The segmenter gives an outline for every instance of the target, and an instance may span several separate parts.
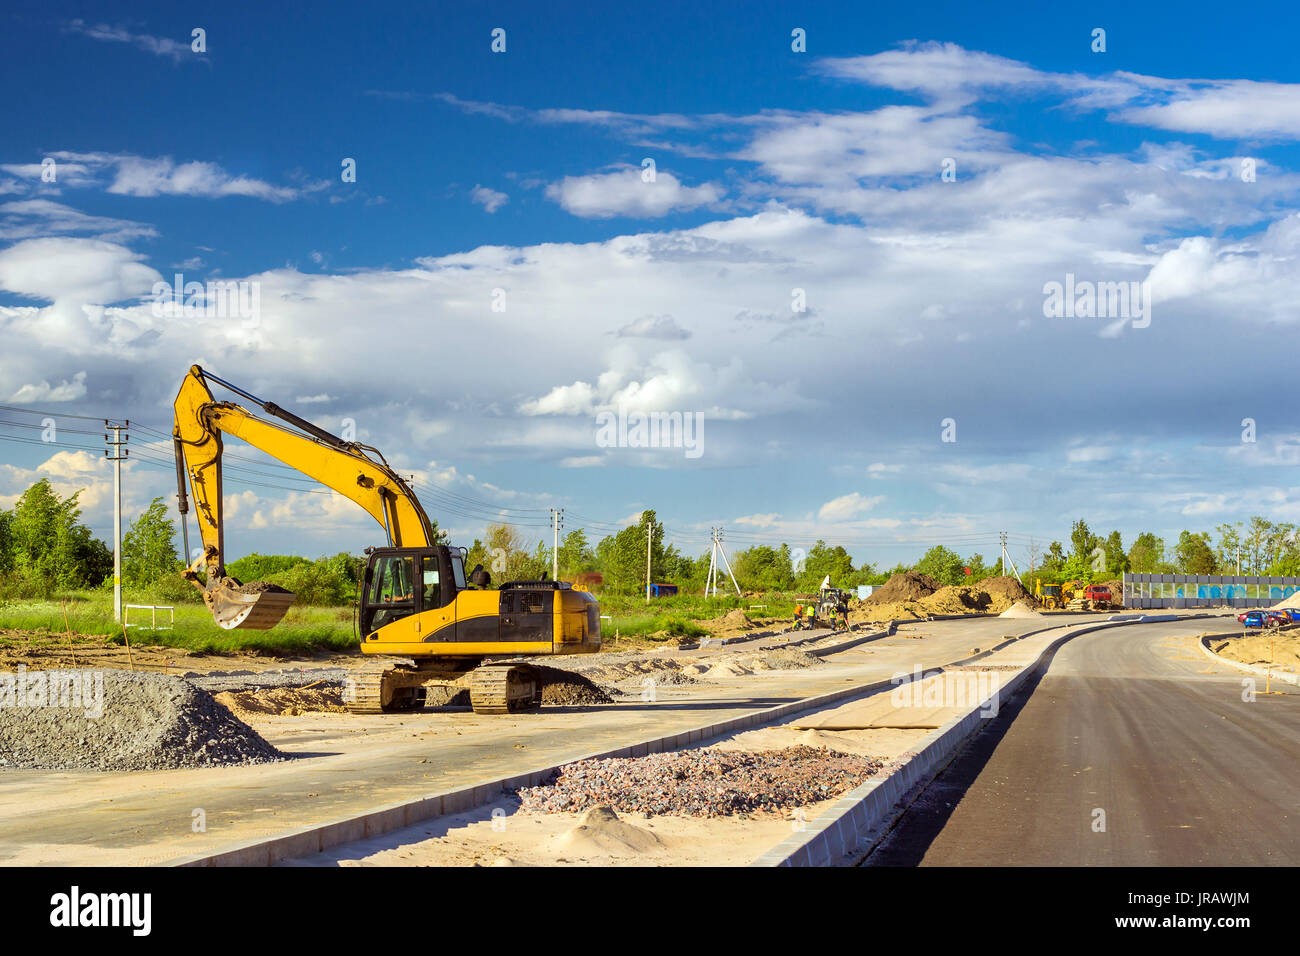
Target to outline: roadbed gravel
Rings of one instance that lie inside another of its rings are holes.
[[[881,759],[837,752],[829,749],[800,745],[783,749],[752,752],[704,748],[629,758],[584,760],[562,766],[548,784],[518,790],[523,809],[547,812],[581,812],[595,806],[608,806],[617,812],[713,818],[741,814],[771,814],[824,801],[855,788],[885,767]]]

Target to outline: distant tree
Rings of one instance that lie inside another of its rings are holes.
[[[595,567],[595,555],[588,542],[584,529],[580,528],[569,531],[561,541],[559,551],[559,567],[562,578],[567,578],[580,573],[592,571]]]
[[[79,491],[62,500],[47,480],[43,478],[27,489],[16,503],[8,524],[12,573],[21,580],[23,587],[33,593],[48,595],[60,590],[98,586],[112,569],[112,553],[104,543],[93,537],[90,529],[80,522]]]
[[[1160,569],[1164,563],[1165,544],[1163,540],[1150,532],[1142,532],[1135,540],[1128,553],[1128,569],[1135,573],[1163,573]]]
[[[603,539],[597,546],[598,569],[604,576],[606,590],[631,593],[644,589],[646,573],[647,539],[651,521],[654,529],[650,537],[651,578],[660,577],[664,562],[663,528],[654,511],[648,509],[642,513],[639,522]]]
[[[1216,529],[1219,536],[1219,541],[1216,551],[1216,562],[1218,566],[1224,569],[1225,573],[1236,574],[1240,557],[1241,537],[1241,522],[1220,524]]]
[[[1180,535],[1175,551],[1177,564],[1180,574],[1206,575],[1215,574],[1217,564],[1208,533],[1195,533],[1185,530]]]
[[[818,540],[808,552],[804,561],[804,570],[796,574],[795,587],[803,591],[812,591],[817,589],[826,576],[830,576],[832,586],[839,587],[850,578],[853,573],[852,558],[842,546],[829,547],[824,540]]]
[[[1046,579],[1056,577],[1060,575],[1066,560],[1062,545],[1059,541],[1053,541],[1044,557],[1041,569]]]
[[[123,537],[122,548],[122,565],[124,584],[137,587],[147,586],[167,574],[177,571],[182,565],[174,544],[176,529],[169,517],[167,507],[161,497],[155,497],[145,511],[134,520]]]
[[[990,566],[985,564],[983,554],[975,553],[966,559],[963,569],[963,583],[973,584],[996,575],[1000,572],[1000,565]],[[965,568],[969,568],[970,574],[965,574]]]
[[[775,548],[764,545],[756,545],[733,556],[732,564],[738,579],[744,581],[747,589],[766,591],[784,591],[793,587],[794,578],[788,545]]]
[[[1129,568],[1128,558],[1123,547],[1121,533],[1117,530],[1113,530],[1102,545],[1105,555],[1106,572],[1112,577],[1118,577]]]
[[[957,553],[941,545],[935,545],[923,556],[914,568],[917,572],[928,575],[944,585],[962,584],[965,579],[965,564]]]
[[[1099,545],[1099,538],[1091,532],[1085,520],[1081,518],[1074,522],[1071,533],[1071,557],[1081,559],[1088,563],[1090,570],[1093,559],[1093,552]]]

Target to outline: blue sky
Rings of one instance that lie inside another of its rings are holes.
[[[1082,514],[1099,530],[1176,534],[1258,514],[1300,522],[1300,422],[1284,349],[1294,335],[1300,109],[1294,9],[1280,3],[1229,16],[1220,5],[1003,5],[990,12],[965,3],[868,9],[860,5],[314,4],[309,11],[266,11],[262,5],[15,4],[2,15],[0,74],[7,90],[0,155],[0,376],[1,436],[25,437],[48,411],[75,437],[80,415],[130,417],[165,433],[174,389],[193,361],[338,431],[346,418],[428,489],[430,511],[465,544],[495,515],[541,534],[546,507],[565,506],[598,534],[653,506],[685,551],[704,551],[710,525],[727,526],[735,542],[844,543],[858,557],[891,564],[938,542],[991,557],[1005,528],[1021,561],[1031,534],[1046,544]],[[319,553],[378,542],[366,516],[263,461],[229,477],[231,548]],[[107,531],[109,474],[83,434],[56,446],[0,441],[0,506],[42,474],[82,495],[93,526]],[[257,283],[261,302],[255,321],[156,316],[152,287],[181,271],[187,281]],[[703,451],[601,447],[596,416],[612,409],[704,415]],[[1043,287],[1070,274],[1087,281],[1147,283],[1151,319],[1046,317]],[[128,509],[171,491],[162,447],[141,446],[127,485]],[[807,52],[791,51],[791,29],[806,31]],[[492,29],[506,30],[506,52],[490,51]],[[356,160],[356,182],[340,181],[342,159]],[[804,289],[808,311],[792,312],[792,289]],[[945,418],[956,421],[956,442],[940,440]],[[192,29],[205,30],[206,51],[191,50]]]

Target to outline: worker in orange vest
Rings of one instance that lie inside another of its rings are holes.
[[[804,610],[803,604],[801,602],[795,604],[794,611],[794,623],[793,630],[801,630]]]

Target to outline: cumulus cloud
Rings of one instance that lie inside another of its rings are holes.
[[[643,338],[669,340],[683,340],[691,337],[691,332],[681,327],[672,315],[643,315],[619,328],[616,334],[621,337]]]
[[[84,397],[87,391],[85,385],[86,371],[78,371],[70,381],[66,380],[55,386],[51,386],[47,380],[36,384],[25,384],[10,396],[9,401],[20,404],[43,402],[62,402],[73,401]]]
[[[856,491],[833,499],[820,506],[818,514],[819,519],[829,521],[840,521],[852,519],[872,508],[883,500],[883,496],[864,496]]]
[[[547,187],[545,195],[573,215],[588,218],[610,218],[618,216],[634,218],[659,218],[670,213],[687,211],[719,202],[724,194],[720,187],[712,182],[689,188],[669,171],[659,170],[652,182],[643,181],[642,168],[624,166],[610,172],[579,176],[567,176],[562,180]]]
[[[494,213],[509,201],[508,194],[480,185],[476,185],[471,192],[471,197],[474,202],[482,206],[490,214]]]

